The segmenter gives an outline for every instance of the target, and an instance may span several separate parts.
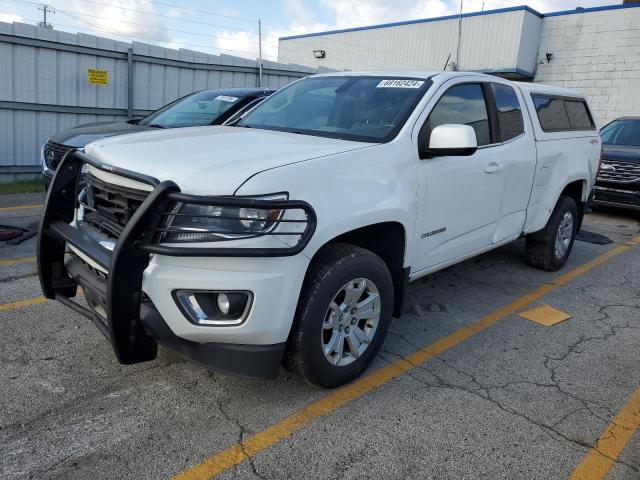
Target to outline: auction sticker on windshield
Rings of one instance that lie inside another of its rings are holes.
[[[222,95],[218,95],[218,96],[214,98],[217,100],[229,102],[234,102],[239,99],[237,97]]]
[[[387,80],[382,80],[377,86],[377,88],[411,88],[416,89],[421,87],[424,83],[424,81],[417,80],[403,79],[389,79]]]

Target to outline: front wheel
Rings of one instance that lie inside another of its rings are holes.
[[[311,384],[329,388],[338,386],[355,378],[368,367],[381,347],[388,330],[392,315],[393,285],[390,273],[385,263],[375,254],[367,250],[347,244],[333,244],[324,248],[313,261],[304,284],[285,355],[285,366]]]
[[[561,195],[547,224],[544,229],[527,236],[526,245],[526,254],[528,263],[537,268],[549,271],[555,271],[559,269],[566,263],[572,248],[578,228],[579,222],[577,205],[573,198]]]

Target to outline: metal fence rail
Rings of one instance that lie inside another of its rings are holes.
[[[17,23],[0,23],[0,146],[0,183],[31,176],[39,170],[40,147],[53,134],[79,124],[144,115],[184,95],[200,89],[259,86],[259,66],[257,61],[229,55],[214,55],[188,50],[175,50],[139,42],[128,43],[81,33],[74,34]],[[308,67],[262,60],[263,86],[267,88],[279,88],[298,78],[318,72]],[[93,85],[88,82],[87,73],[89,69],[107,70],[109,79],[106,85]]]

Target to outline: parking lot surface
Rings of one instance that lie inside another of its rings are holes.
[[[526,266],[522,240],[412,283],[402,318],[394,320],[382,352],[363,378],[341,389],[329,391],[309,387],[284,370],[274,381],[251,381],[211,372],[164,349],[156,361],[130,366],[118,365],[107,342],[89,321],[59,304],[42,299],[34,262],[35,238],[15,246],[0,244],[0,478],[78,479],[239,478],[413,478],[640,479],[640,239],[639,220],[621,212],[601,210],[586,216],[584,229],[610,237],[611,245],[576,242],[568,264],[560,272],[546,273]],[[0,223],[32,228],[37,224],[42,195],[0,198]],[[518,313],[545,304],[571,317],[549,328],[521,317]]]

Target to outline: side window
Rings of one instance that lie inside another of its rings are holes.
[[[478,83],[454,85],[445,92],[431,112],[425,125],[429,137],[432,130],[436,127],[443,124],[463,124],[472,126],[476,134],[478,146],[490,144],[490,133],[488,113],[482,86]]]
[[[563,99],[559,98],[546,97],[539,95],[535,95],[533,98],[540,124],[543,130],[547,131],[570,130],[571,128],[568,115],[564,105]]]
[[[595,124],[584,100],[570,98],[554,97],[539,95],[534,95],[533,100],[541,126],[544,131],[587,130],[591,130],[595,129]]]
[[[516,137],[524,132],[524,125],[521,108],[517,95],[513,88],[507,85],[496,83],[491,83],[497,109],[501,136],[501,140],[504,142]]]
[[[584,101],[572,100],[565,100],[565,105],[571,126],[574,129],[594,129],[595,126],[591,117],[587,109],[586,103]]]

